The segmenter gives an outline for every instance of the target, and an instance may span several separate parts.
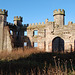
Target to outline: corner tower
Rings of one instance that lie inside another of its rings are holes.
[[[2,9],[0,9],[0,27],[3,24],[3,25],[6,25],[6,22],[7,22],[7,16],[9,15],[7,13],[8,13],[8,11],[4,9],[2,10]],[[4,24],[3,23],[4,23]]]
[[[22,17],[21,16],[17,17],[19,16],[14,16],[14,23],[17,27],[18,24],[18,26],[22,25]]]
[[[58,12],[57,9],[55,9],[53,14],[55,23],[55,25],[58,25],[62,27],[64,24],[64,19],[65,13],[64,9],[60,10],[62,9],[58,9]]]
[[[7,13],[9,12],[4,9],[2,9],[4,10],[0,9],[0,50],[3,50],[3,44],[4,32],[4,27],[6,24],[8,14],[7,16]]]

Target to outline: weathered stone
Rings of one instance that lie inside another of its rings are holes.
[[[58,9],[58,11],[56,10],[54,10],[54,15],[53,13],[54,18],[54,22],[48,22],[48,19],[45,20],[45,25],[44,22],[40,23],[33,23],[32,25],[30,24],[31,25],[24,24],[24,27],[22,24],[22,19],[21,15],[19,18],[18,16],[14,17],[14,24],[8,23],[7,22],[7,11],[5,10],[2,11],[0,8],[0,51],[5,50],[12,51],[13,48],[24,47],[24,42],[27,43],[28,48],[29,47],[34,47],[34,44],[37,43],[37,47],[41,49],[46,51],[47,52],[70,52],[75,50],[75,23],[71,22],[68,23],[68,25],[64,25],[64,19],[65,13],[64,9],[60,10],[62,9]],[[10,33],[10,29],[13,33],[12,36]],[[36,30],[37,32],[37,33],[35,32]],[[26,32],[27,30],[27,34]]]

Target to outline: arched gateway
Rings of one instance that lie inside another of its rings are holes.
[[[52,52],[60,52],[64,51],[64,40],[60,37],[55,37],[52,42]]]

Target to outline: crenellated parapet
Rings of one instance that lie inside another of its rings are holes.
[[[44,22],[41,23],[40,21],[39,23],[35,23],[29,24],[30,25],[26,28],[29,29],[33,29],[38,28],[42,28],[46,26]]]
[[[9,22],[7,22],[6,25],[7,25],[10,26],[8,25],[14,26],[14,24]]]
[[[40,21],[39,23],[35,23],[29,24],[29,26],[38,25],[44,25],[46,23],[42,22],[42,24]]]
[[[46,22],[43,22],[41,23],[40,21],[39,23],[31,23],[31,24],[29,24],[29,27],[33,26],[34,28],[35,26],[46,26],[47,24],[50,24],[51,25],[51,24],[54,24],[55,23],[50,21],[48,22],[48,18]],[[47,24],[46,24],[47,23]]]
[[[50,22],[48,22],[51,26],[51,24],[55,24],[55,22],[48,21]]]
[[[29,24],[25,24],[22,26],[27,27],[29,26]]]
[[[19,16],[14,16],[14,21],[21,21],[22,23],[22,17],[21,16],[17,17]]]
[[[74,22],[70,21],[69,20],[68,25],[72,25],[73,23]]]
[[[9,27],[10,30],[15,30],[16,32],[17,28],[15,25],[15,24],[8,22],[6,22],[5,26]]]
[[[2,9],[4,10],[0,9],[0,15],[4,15],[8,16],[8,11],[4,9]]]
[[[55,9],[53,15],[53,16],[58,15],[64,15],[65,17],[65,10],[63,8],[62,10],[60,9],[56,10],[58,9]]]

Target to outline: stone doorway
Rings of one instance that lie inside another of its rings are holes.
[[[57,37],[53,39],[52,42],[52,52],[63,52],[64,50],[64,41],[61,37]]]

